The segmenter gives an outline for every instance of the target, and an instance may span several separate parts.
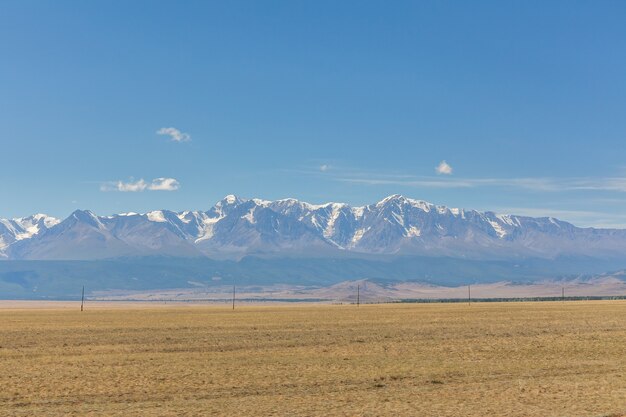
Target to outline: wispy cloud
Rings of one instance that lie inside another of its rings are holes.
[[[448,181],[441,181],[436,178],[406,179],[380,178],[366,178],[344,177],[337,177],[337,181],[355,184],[370,185],[392,185],[429,188],[467,188],[475,186],[471,181],[460,180]]]
[[[583,179],[576,179],[572,181],[570,185],[571,189],[578,190],[598,190],[611,191],[626,192],[626,177],[608,177],[610,178],[589,179],[591,178]]]
[[[603,191],[626,192],[626,178],[543,178],[539,177],[533,178],[452,178],[430,177],[413,177],[395,178],[386,176],[368,175],[341,175],[334,178],[338,181],[367,185],[394,185],[420,188],[467,188],[490,187],[503,187],[524,189],[532,191],[552,192],[565,191]]]
[[[303,175],[318,176],[322,175],[327,180],[357,184],[377,186],[378,185],[390,185],[420,188],[439,188],[443,189],[458,188],[478,188],[482,187],[519,189],[542,192],[581,191],[601,191],[626,193],[626,176],[600,177],[472,177],[462,177],[444,174],[427,176],[410,175],[402,172],[384,172],[354,168],[344,168],[325,164],[304,168],[284,170],[291,173]],[[441,163],[437,168],[441,167]]]
[[[453,178],[455,179],[436,177],[412,177],[408,176],[395,178],[386,176],[380,177],[364,177],[344,176],[335,178],[337,181],[368,185],[390,185],[405,186],[419,188],[466,188],[489,187],[511,187],[522,188],[530,190],[536,190],[547,191],[559,189],[559,185],[548,179],[536,178],[472,178]]]
[[[146,190],[151,191],[177,191],[180,187],[180,182],[173,178],[157,178],[148,183],[144,179],[124,181],[112,181],[101,184],[100,190],[106,192],[112,191],[125,192],[141,192]]]
[[[435,167],[435,171],[439,174],[446,175],[450,175],[453,173],[453,169],[451,165],[450,165],[444,160],[439,163],[437,167]]]
[[[179,129],[172,127],[163,127],[155,132],[159,135],[165,135],[170,137],[171,141],[176,142],[184,142],[191,141],[191,137],[189,134],[181,132]]]
[[[338,164],[329,165],[318,163],[294,168],[278,168],[278,171],[291,175],[301,175],[315,177],[329,181],[376,186],[384,185],[420,188],[444,189],[463,188],[499,188],[524,190],[538,192],[590,191],[598,191],[626,193],[626,176],[594,177],[463,177],[456,175],[413,175],[400,171],[383,171],[364,169],[357,167],[345,167]],[[611,202],[622,202],[626,201],[620,198]]]

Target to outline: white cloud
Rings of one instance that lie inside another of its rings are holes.
[[[101,185],[100,190],[106,192],[110,191],[127,192],[141,192],[146,190],[153,191],[175,191],[180,188],[180,184],[175,178],[156,178],[149,183],[142,179],[135,181],[131,180],[126,182],[122,181],[118,181],[108,182]]]
[[[117,191],[124,192],[135,192],[144,191],[147,186],[146,182],[142,179],[135,182],[131,181],[128,182],[118,181],[116,185],[117,187]]]
[[[156,191],[175,191],[179,189],[180,183],[176,179],[172,178],[155,178],[152,182],[148,187],[149,190]]]
[[[156,133],[159,135],[165,135],[170,136],[172,142],[183,142],[190,141],[191,137],[189,134],[181,132],[179,129],[172,127],[164,127],[159,129]]]
[[[320,171],[325,172],[329,170],[330,168],[330,166],[326,164],[324,164],[319,167]]]
[[[444,160],[439,163],[439,164],[435,169],[435,171],[439,174],[447,175],[451,175],[453,171],[453,168]]]

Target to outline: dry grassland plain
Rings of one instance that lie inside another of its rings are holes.
[[[592,302],[439,304],[404,304],[349,306],[242,306],[233,311],[224,306],[123,306],[89,305],[83,314],[76,308],[0,309],[0,416],[327,416],[618,416],[626,412],[626,301]]]

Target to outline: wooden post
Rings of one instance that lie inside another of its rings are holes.
[[[236,293],[235,284],[233,284],[233,289],[232,306],[233,311],[235,308],[235,299]]]
[[[562,301],[565,301],[564,289],[564,285],[562,288]]]
[[[360,303],[360,285],[357,285],[357,307],[359,307]]]
[[[468,305],[471,305],[471,285],[468,285]]]
[[[84,285],[82,288],[81,305],[81,312],[83,311],[84,305]]]

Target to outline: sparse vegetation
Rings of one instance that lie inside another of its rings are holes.
[[[78,304],[71,309],[0,310],[0,416],[150,416],[244,415],[485,416],[617,416],[626,411],[626,301],[575,302],[446,304],[403,304],[348,306],[289,306],[239,307],[234,312],[226,306],[130,306],[113,308],[86,304],[86,312],[80,313]]]

